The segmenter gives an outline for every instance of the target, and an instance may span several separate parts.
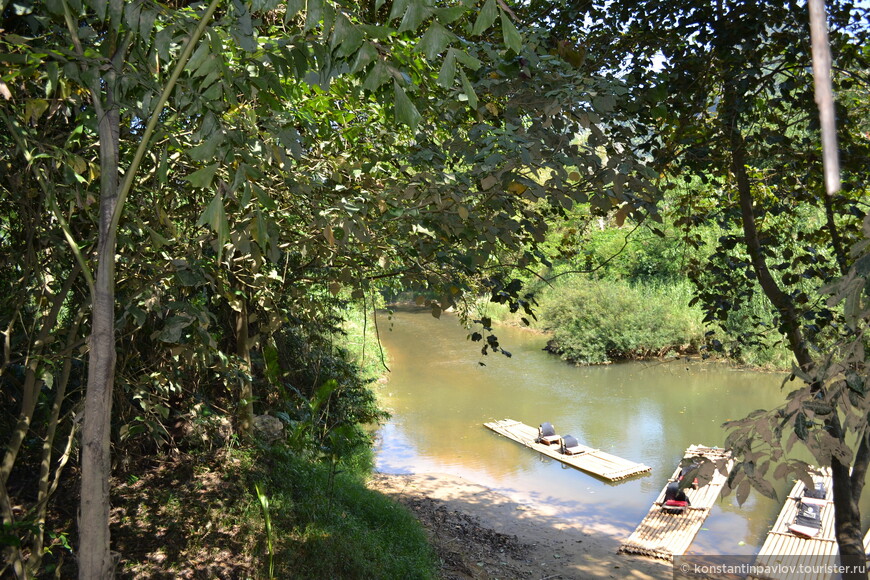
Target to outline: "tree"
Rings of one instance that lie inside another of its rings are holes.
[[[610,93],[625,90],[612,76],[590,77],[579,61],[566,61],[533,30],[520,32],[508,6],[495,0],[442,6],[420,0],[385,2],[265,2],[174,6],[148,2],[58,1],[43,4],[17,0],[3,6],[2,60],[13,64],[1,77],[4,165],[27,164],[21,176],[4,177],[5,200],[23,184],[35,196],[1,216],[10,231],[2,243],[25,250],[15,268],[24,298],[38,272],[54,302],[34,317],[51,329],[58,310],[91,312],[83,328],[70,316],[66,356],[87,331],[87,386],[84,397],[79,572],[81,578],[109,577],[113,572],[108,520],[110,441],[150,436],[158,443],[169,437],[165,423],[185,398],[237,385],[238,424],[245,429],[257,399],[255,359],[269,359],[276,330],[290,317],[316,316],[329,295],[347,289],[357,300],[372,292],[375,281],[436,289],[442,298],[430,303],[434,314],[460,301],[464,290],[483,283],[495,300],[528,309],[516,283],[503,278],[507,269],[534,264],[549,215],[557,215],[577,200],[590,200],[603,211],[615,206],[634,212],[653,209],[644,166],[631,155],[632,126],[623,118],[601,122],[614,108]],[[44,366],[29,367],[17,438],[25,437]],[[42,228],[29,231],[13,229],[17,211]],[[9,340],[16,318],[13,300],[2,312]],[[15,356],[40,343],[21,333]],[[42,262],[27,259],[42,246],[51,248]],[[3,522],[13,525],[15,516],[6,508]],[[32,349],[34,365],[46,359]]]
[[[826,194],[809,64],[809,20],[806,7],[796,2],[747,4],[737,2],[660,4],[643,2],[623,2],[604,6],[578,1],[554,16],[554,33],[585,42],[587,56],[602,67],[621,70],[632,87],[624,104],[649,131],[640,146],[667,178],[663,185],[678,194],[686,241],[697,242],[697,225],[716,224],[722,231],[718,247],[707,263],[697,263],[692,274],[708,323],[726,323],[731,313],[758,291],[768,298],[777,330],[795,356],[794,376],[804,381],[781,409],[755,414],[731,425],[727,442],[741,458],[729,482],[742,500],[751,486],[769,496],[774,490],[764,478],[773,466],[775,478],[793,473],[807,480],[808,465],[787,459],[786,453],[797,440],[805,444],[820,463],[833,470],[837,536],[841,557],[864,558],[857,501],[863,489],[868,459],[865,366],[853,351],[840,351],[838,344],[856,344],[843,322],[842,312],[826,302],[816,288],[853,270],[855,257],[847,249],[859,241],[866,205],[867,140],[859,109],[837,109],[844,189],[837,195]],[[831,43],[835,64],[833,82],[839,92],[861,90],[866,104],[865,13],[848,3],[834,2],[830,9]],[[757,321],[756,331],[743,338],[751,341],[767,331]],[[530,3],[539,15],[546,2]],[[678,186],[682,178],[688,184],[703,183],[703,187]],[[780,442],[782,437],[790,437],[784,449]]]

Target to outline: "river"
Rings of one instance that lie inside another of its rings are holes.
[[[449,473],[492,488],[520,502],[544,505],[564,518],[611,529],[616,536],[627,537],[645,515],[690,444],[723,445],[725,421],[742,418],[755,409],[770,408],[783,401],[782,374],[741,371],[719,364],[682,359],[663,362],[638,362],[589,367],[573,366],[542,350],[547,338],[524,329],[501,327],[494,329],[502,345],[513,354],[510,358],[498,354],[480,355],[480,344],[467,341],[467,332],[451,314],[435,320],[428,312],[398,310],[390,319],[380,314],[380,336],[390,357],[389,381],[377,387],[380,402],[393,416],[379,431],[376,469],[386,473]],[[565,466],[486,429],[482,423],[508,418],[536,426],[545,420],[554,424],[558,433],[575,435],[579,442],[652,467],[651,473],[613,484]],[[756,554],[782,505],[753,492],[741,507],[733,494],[716,504],[688,553],[727,554]],[[782,499],[794,482],[777,480],[774,486]]]

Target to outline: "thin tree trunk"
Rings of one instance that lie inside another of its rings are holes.
[[[119,158],[120,113],[115,100],[118,73],[124,69],[130,34],[123,41],[117,36],[111,40],[109,64],[101,76],[90,88],[91,98],[99,125],[101,182],[97,271],[92,294],[92,322],[87,387],[82,428],[81,489],[79,521],[79,579],[84,580],[111,578],[115,573],[110,549],[109,502],[111,409],[116,357],[114,330],[115,255],[118,226],[125,200],[160,117],[160,113],[220,1],[211,0],[200,22],[192,32],[153,110],[131,164],[127,167],[123,185],[119,180]],[[121,0],[109,0],[110,29],[116,36],[123,26],[120,21],[111,22],[112,18],[123,18],[125,3]],[[83,57],[84,53],[72,15],[66,12],[66,23],[77,53]]]
[[[757,228],[750,182],[746,171],[745,146],[738,122],[736,99],[732,84],[726,81],[722,106],[725,131],[730,143],[732,158],[731,169],[737,185],[745,243],[754,271],[765,294],[780,315],[782,327],[799,367],[806,372],[811,370],[814,363],[803,335],[800,317],[791,297],[780,289],[767,266]],[[836,457],[831,456],[835,518],[835,530],[842,562],[848,564],[863,563],[865,558],[859,506],[860,491],[855,495],[849,465],[841,463]],[[867,580],[867,574],[862,566],[846,568],[842,576],[844,580]],[[837,417],[824,422],[831,435],[842,440],[842,434]],[[862,464],[854,466],[861,472],[866,472],[868,455],[866,448],[866,441],[862,441]]]
[[[61,408],[65,399],[66,391],[72,368],[73,355],[72,350],[78,336],[81,322],[86,312],[82,308],[69,329],[66,344],[66,356],[61,376],[56,385],[56,391],[49,419],[47,423],[47,431],[43,442],[37,500],[34,519],[37,529],[26,568],[33,574],[37,573],[42,561],[44,541],[46,513],[49,500],[53,492],[51,473],[51,467],[55,437],[60,419]],[[65,454],[61,456],[61,463],[67,455]],[[60,472],[56,472],[55,483]]]
[[[240,393],[241,406],[239,416],[239,428],[242,435],[250,435],[253,424],[254,415],[253,404],[253,390],[250,376],[251,370],[250,342],[247,304],[246,299],[242,296],[240,310],[236,315],[236,352],[243,362],[243,374]]]
[[[101,185],[98,260],[92,304],[92,325],[89,349],[88,381],[85,399],[82,433],[81,467],[82,471],[79,522],[79,580],[104,579],[114,577],[114,567],[110,550],[109,509],[109,480],[111,472],[110,439],[112,397],[116,356],[114,329],[115,317],[114,306],[116,233],[111,225],[118,198],[119,174],[119,138],[120,114],[111,97],[115,88],[114,75],[110,72],[105,75],[107,103],[103,108],[96,90],[91,92],[99,122],[101,175]]]
[[[57,322],[58,315],[79,271],[78,265],[68,277],[63,287],[52,299],[52,307],[45,317],[39,332],[25,363],[25,378],[22,391],[22,401],[18,423],[7,444],[2,464],[0,464],[0,485],[5,486],[17,458],[18,453],[29,429],[38,398],[41,383],[37,372],[43,352],[43,348],[47,341]]]

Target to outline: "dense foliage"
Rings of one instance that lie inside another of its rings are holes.
[[[281,418],[295,446],[330,461],[360,442],[359,424],[379,418],[368,391],[332,347],[336,296],[371,303],[377,285],[428,290],[432,314],[459,305],[470,290],[484,288],[496,301],[528,309],[507,274],[512,267],[536,264],[549,221],[578,201],[594,203],[603,211],[628,201],[638,214],[655,210],[647,173],[627,146],[634,136],[629,118],[614,113],[612,95],[624,90],[614,75],[592,74],[560,56],[542,31],[517,29],[516,13],[494,0],[437,5],[421,0],[364,3],[339,1],[182,4],[4,0],[0,36],[1,251],[8,259],[0,320],[4,329],[4,420],[9,436],[0,473],[0,500],[12,572],[27,577],[41,567],[47,508],[70,460],[81,475],[81,523],[75,543],[82,578],[112,574],[108,520],[111,464],[135,464],[136,457],[180,445],[179,428],[204,417],[225,416],[243,438],[250,436],[258,414]],[[572,137],[589,132],[587,145]]]
[[[365,439],[360,425],[381,418],[364,380],[332,342],[340,326],[339,297],[373,305],[376,293],[415,290],[434,315],[454,306],[464,313],[480,294],[530,318],[533,304],[518,279],[575,269],[599,270],[626,281],[669,281],[688,270],[704,319],[750,347],[776,331],[784,337],[809,388],[780,413],[794,434],[834,466],[841,497],[858,501],[869,456],[864,359],[852,353],[843,391],[837,373],[814,378],[841,363],[816,355],[863,342],[861,296],[853,291],[868,272],[858,244],[867,207],[867,17],[848,3],[833,2],[830,18],[836,88],[848,105],[839,110],[844,191],[834,196],[823,192],[804,5],[797,2],[581,2],[268,0],[167,4],[143,0],[0,0],[0,251],[5,258],[0,316],[4,337],[0,398],[5,449],[0,469],[0,511],[9,570],[21,578],[41,571],[48,537],[61,546],[68,530],[51,530],[46,518],[71,463],[81,478],[80,535],[74,539],[81,578],[108,577],[113,571],[108,522],[111,472],[152,454],[183,447],[188,424],[229,425],[237,439],[249,445],[257,414],[280,419],[292,450],[304,461],[324,461],[329,473]],[[550,318],[580,320],[583,333],[607,316],[614,345],[590,335],[594,357],[657,348],[632,336],[659,328],[679,344],[698,344],[669,326],[670,313],[641,311],[628,320],[564,305],[595,302],[587,287],[577,285]],[[689,252],[668,263],[673,246],[652,244],[620,271],[604,257],[614,240],[575,235],[593,223],[665,234],[661,215],[672,216]],[[732,440],[746,456],[732,484],[760,488],[768,465],[754,447],[756,422]],[[845,307],[821,299],[814,289],[838,275],[853,283]],[[811,399],[857,410],[858,418],[832,418]],[[491,353],[501,350],[486,318],[476,336]],[[854,523],[858,509],[843,498],[837,520]],[[745,308],[761,295],[773,305],[763,317]],[[844,555],[856,534],[839,523]],[[860,435],[855,455],[846,441]]]
[[[818,380],[819,368],[831,369],[829,356],[843,341],[862,351],[867,347],[851,335],[854,330],[818,289],[853,269],[860,254],[849,251],[862,241],[862,223],[867,213],[867,175],[870,141],[866,132],[868,11],[847,2],[830,2],[827,23],[834,66],[813,77],[809,11],[806,3],[680,2],[666,4],[639,0],[606,4],[575,2],[546,14],[556,32],[588,45],[587,58],[605,69],[622,68],[633,89],[617,105],[636,112],[635,121],[649,130],[636,146],[647,153],[677,201],[676,210],[688,244],[698,244],[703,227],[716,226],[721,230],[713,254],[692,264],[688,271],[696,286],[696,302],[705,309],[705,323],[725,323],[759,293],[769,302],[773,325],[765,328],[764,319],[751,320],[740,341],[751,346],[775,328],[794,357],[794,375],[804,381],[784,406],[729,426],[733,431],[727,442],[741,457],[729,483],[743,499],[751,486],[768,496],[773,492],[766,475],[809,477],[807,463],[783,460],[789,447],[799,440],[808,447],[819,464],[832,466],[838,541],[842,557],[864,559],[858,506],[870,457],[866,394],[870,381],[860,356],[851,372]],[[836,112],[842,189],[826,189],[814,86],[828,75],[842,100]],[[531,2],[530,9],[541,15],[549,3]]]

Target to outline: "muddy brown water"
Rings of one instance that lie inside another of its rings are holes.
[[[608,527],[616,536],[627,537],[647,512],[690,444],[723,445],[725,437],[722,422],[743,417],[755,409],[774,407],[783,400],[783,374],[742,371],[729,366],[682,359],[659,362],[642,362],[590,367],[573,366],[542,350],[547,338],[523,329],[504,327],[495,329],[500,342],[513,356],[480,355],[480,345],[467,340],[468,331],[450,314],[436,319],[426,312],[400,309],[390,317],[379,315],[381,337],[390,357],[389,381],[377,387],[380,400],[393,416],[379,431],[376,469],[388,473],[450,473],[493,488],[521,502],[544,505],[566,519]],[[550,420],[561,434],[571,434],[586,444],[652,467],[651,473],[613,484],[563,465],[487,430],[482,423],[507,417],[533,425]],[[756,554],[782,505],[755,492],[740,507],[733,494],[715,505],[689,552],[713,554]],[[783,499],[794,482],[776,481],[777,494]],[[866,496],[861,512],[870,512]]]

